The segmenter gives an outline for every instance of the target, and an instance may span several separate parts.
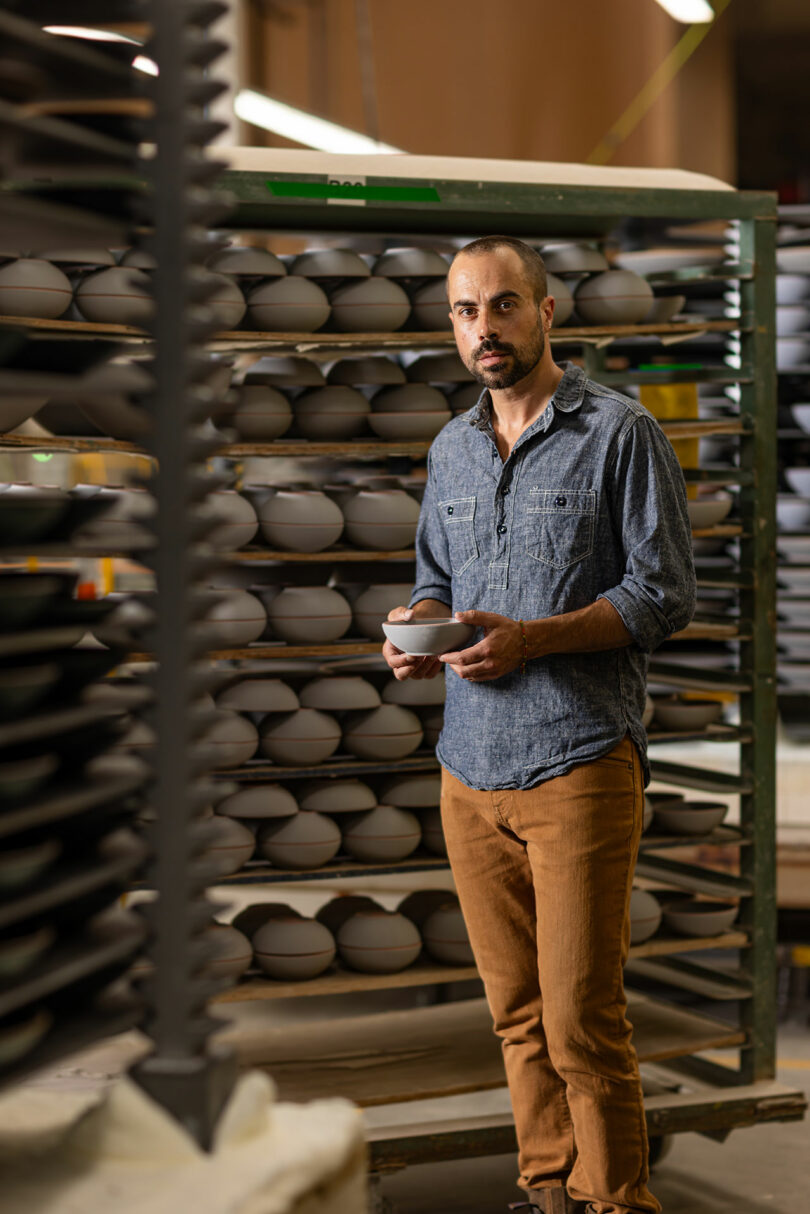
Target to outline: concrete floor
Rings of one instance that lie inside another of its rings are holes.
[[[654,1170],[651,1187],[667,1214],[806,1214],[810,1209],[810,1120],[794,1123],[776,1123],[735,1130],[723,1144],[691,1132],[673,1137],[670,1151]],[[455,1163],[427,1165],[411,1168],[385,1179],[382,1190],[396,1214],[505,1214],[509,1202],[520,1197],[514,1186],[516,1167],[511,1155]],[[779,1081],[810,1095],[810,1028],[793,1023],[781,1027],[779,1038]]]

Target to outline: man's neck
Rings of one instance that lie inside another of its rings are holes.
[[[524,380],[510,388],[490,390],[492,405],[492,424],[500,454],[505,460],[522,433],[540,417],[548,405],[564,375],[564,371],[550,359],[543,359]]]

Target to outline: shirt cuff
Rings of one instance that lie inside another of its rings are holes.
[[[452,597],[449,588],[441,584],[436,585],[419,585],[414,587],[408,606],[412,607],[418,602],[424,599],[432,599],[443,602],[449,609],[452,605]]]
[[[616,610],[634,641],[643,652],[652,653],[671,634],[673,630],[667,618],[659,608],[630,591],[626,586],[619,585],[597,596],[598,599],[607,599]]]

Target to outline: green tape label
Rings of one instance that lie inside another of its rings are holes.
[[[346,204],[362,205],[370,201],[403,202],[440,202],[440,197],[435,187],[413,186],[370,186],[365,183],[365,178],[353,177],[344,179],[331,179],[321,182],[269,181],[265,184],[274,197],[287,198],[306,198]]]

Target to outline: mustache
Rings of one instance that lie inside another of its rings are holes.
[[[477,360],[484,354],[489,353],[514,353],[514,347],[509,344],[497,344],[486,338],[476,349],[473,354],[473,358]]]

